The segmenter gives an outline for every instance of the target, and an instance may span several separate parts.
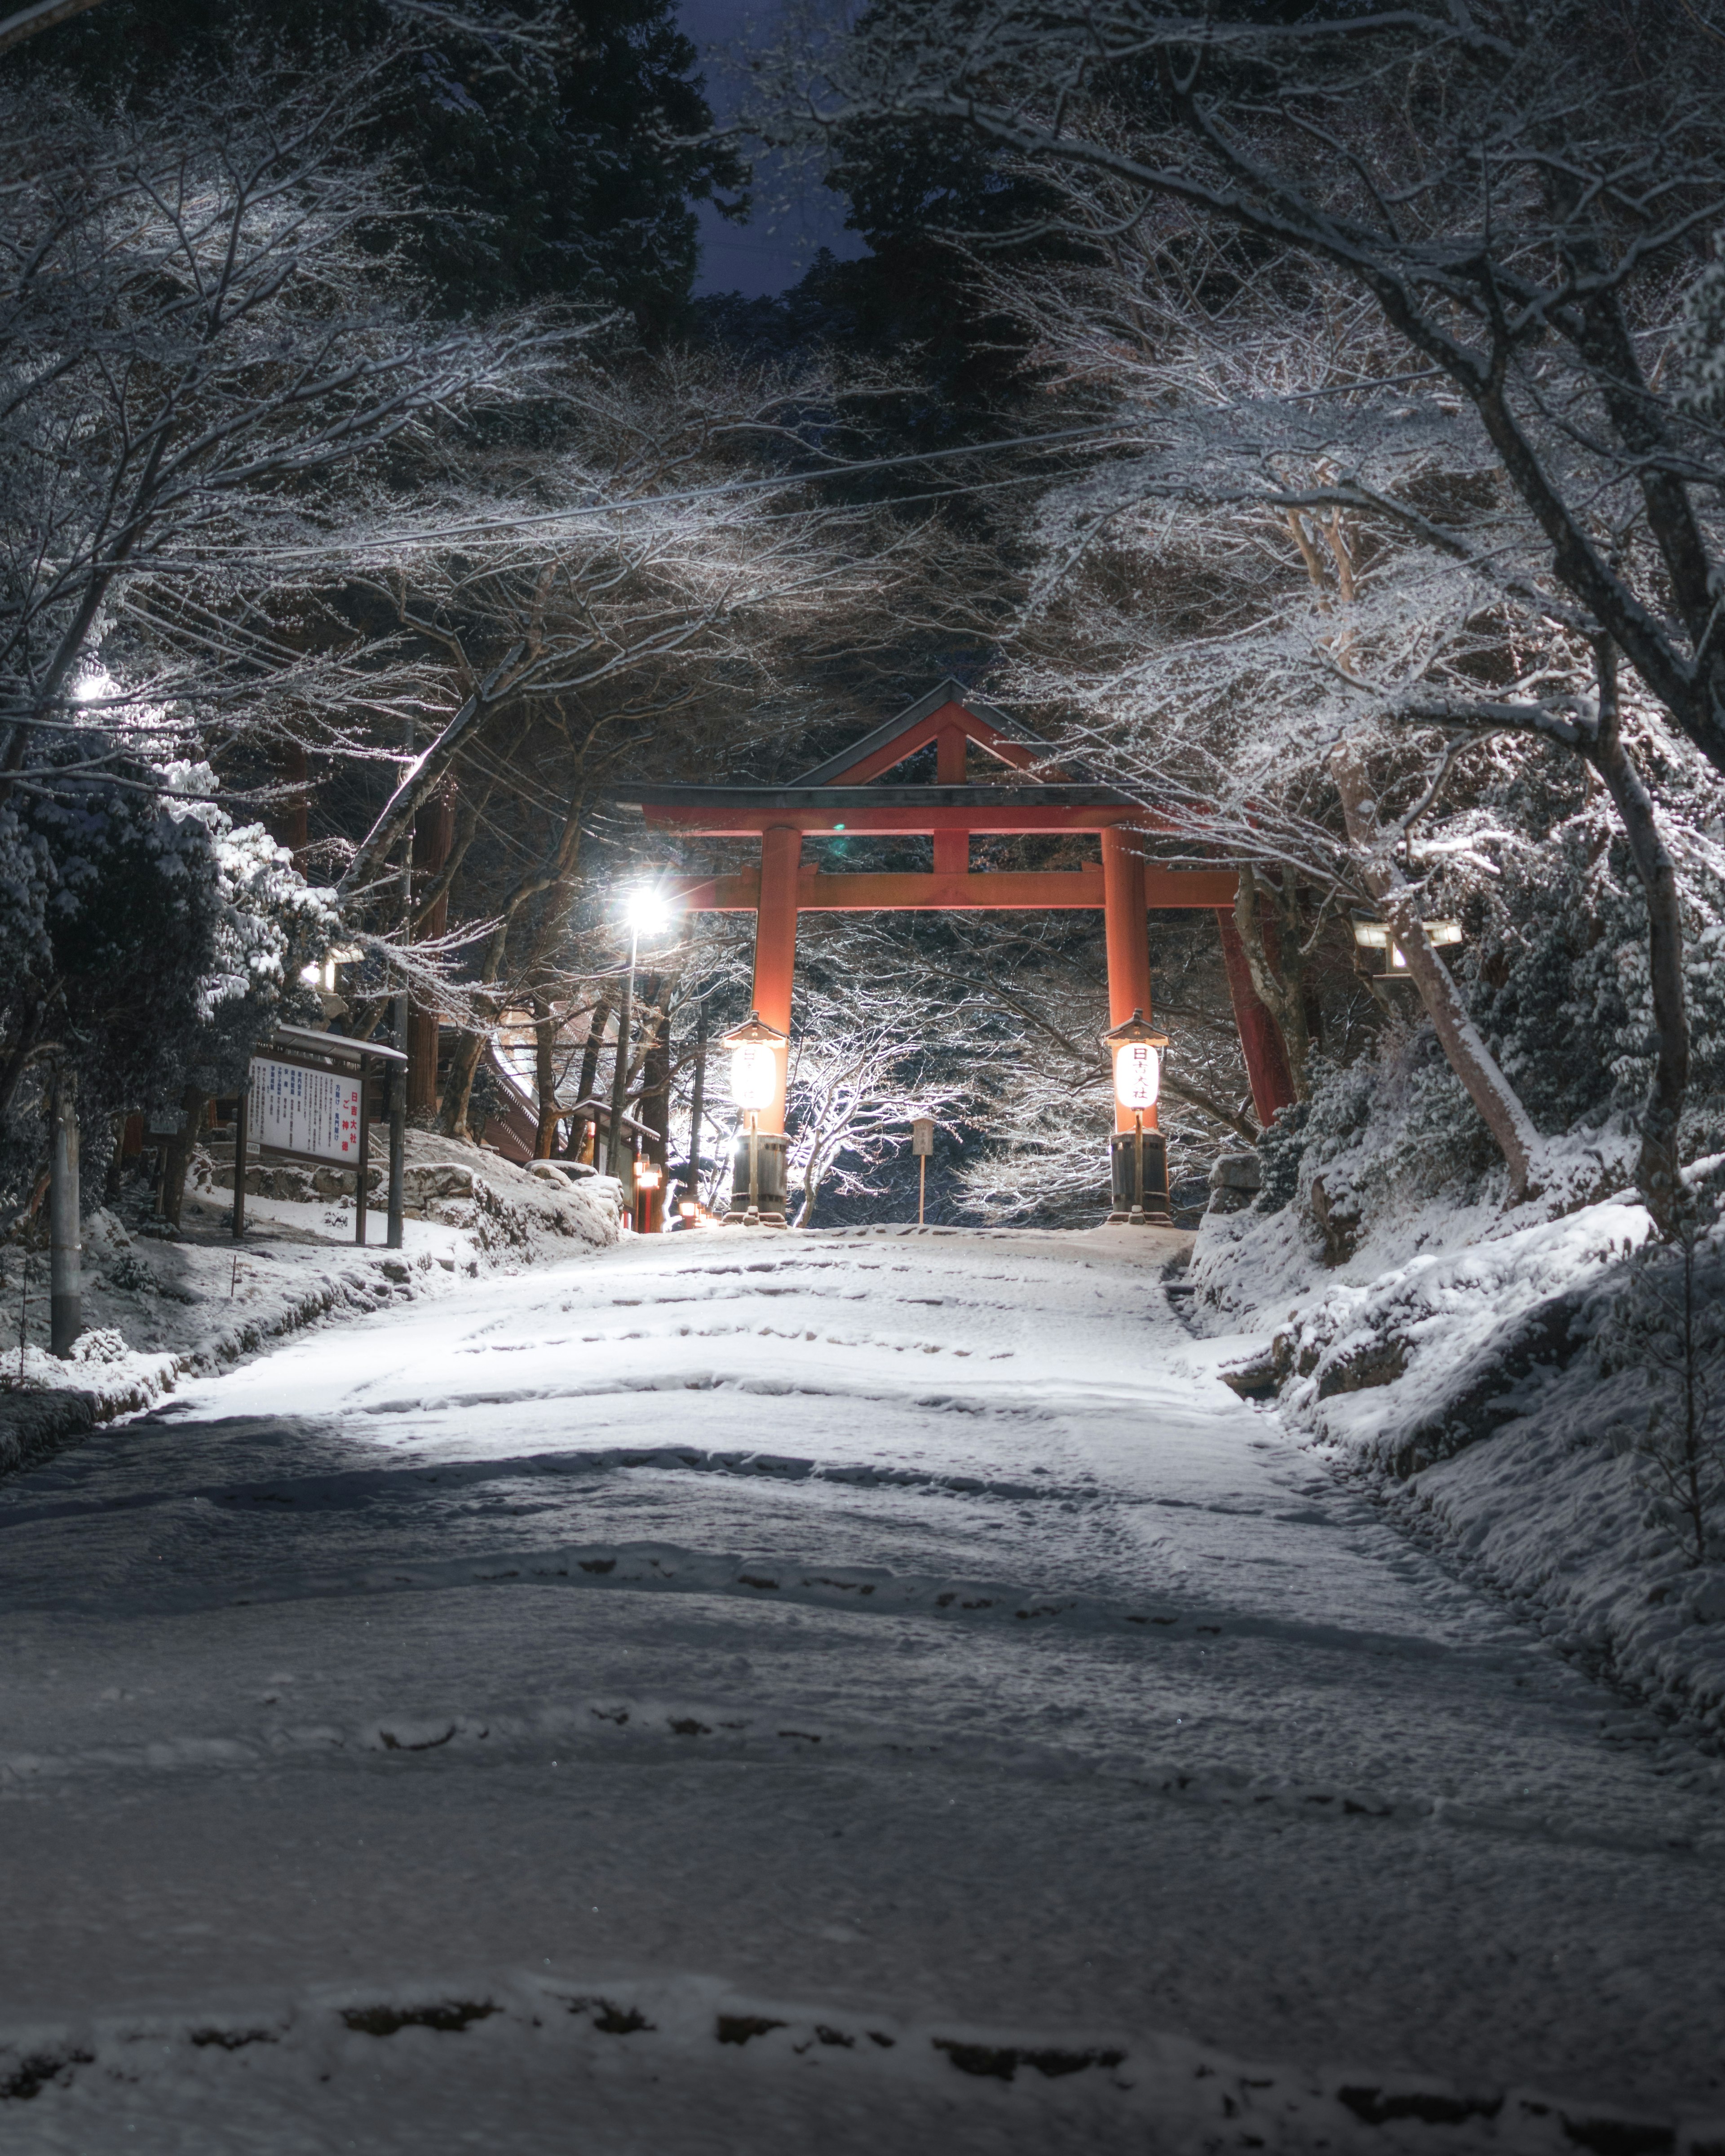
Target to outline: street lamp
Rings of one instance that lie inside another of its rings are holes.
[[[1411,979],[1405,950],[1396,942],[1389,923],[1358,911],[1353,913],[1353,932],[1357,947],[1361,952],[1373,952],[1384,954],[1375,966],[1364,962],[1360,968],[1368,979]],[[1434,919],[1422,923],[1426,942],[1434,947],[1457,945],[1464,940],[1461,923],[1456,919]]]
[[[614,1072],[606,1155],[606,1169],[629,1186],[633,1178],[628,1173],[632,1157],[624,1137],[634,978],[640,939],[660,933],[670,921],[670,909],[662,893],[652,886],[636,886],[624,894],[622,911],[630,934],[629,957],[619,1009],[618,1041]],[[625,1204],[632,1205],[633,1190],[625,1188]]]
[[[785,1224],[785,1135],[758,1131],[758,1114],[777,1097],[781,1052],[788,1044],[788,1035],[767,1024],[752,1010],[747,1021],[722,1037],[721,1045],[730,1051],[730,1091],[732,1104],[744,1113],[747,1132],[735,1142],[732,1166],[732,1205],[726,1221],[740,1224]],[[735,1200],[746,1192],[747,1209],[739,1210]]]
[[[1173,1225],[1168,1192],[1166,1143],[1154,1124],[1160,1088],[1162,1057],[1168,1042],[1135,1009],[1131,1019],[1101,1035],[1101,1046],[1110,1054],[1116,1099],[1120,1107],[1133,1114],[1133,1129],[1117,1132],[1111,1139],[1111,1224]],[[1153,1118],[1150,1130],[1144,1128],[1147,1112]]]

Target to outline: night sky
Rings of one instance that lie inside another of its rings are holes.
[[[700,211],[704,257],[695,289],[698,293],[737,290],[750,297],[778,292],[797,281],[823,244],[844,258],[865,251],[857,235],[844,229],[845,204],[817,182],[788,188],[782,170],[764,167],[758,175],[757,194],[762,198],[750,224],[740,228],[727,224],[704,205]],[[714,49],[770,35],[775,13],[771,0],[680,0],[680,12],[685,31],[702,50],[715,109],[722,117],[727,103],[723,68]]]

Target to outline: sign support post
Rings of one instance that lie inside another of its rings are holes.
[[[359,1122],[357,1142],[356,1244],[362,1248],[366,1245],[367,1227],[370,1118],[367,1111],[365,1064],[361,1061]]]
[[[234,1237],[244,1234],[243,1187],[245,1152],[255,1124],[261,1155],[354,1168],[357,1171],[355,1245],[367,1245],[371,1125],[367,1079],[381,1065],[389,1073],[391,1247],[401,1247],[404,1158],[406,1054],[401,1050],[309,1029],[280,1024],[258,1045],[236,1116]]]
[[[236,1106],[234,1127],[234,1180],[231,1235],[237,1243],[244,1240],[245,1226],[245,1187],[246,1158],[249,1138],[250,1081],[249,1063],[244,1083],[241,1086]]]
[[[933,1150],[934,1120],[927,1116],[913,1119],[912,1132],[912,1152],[918,1161],[919,1174],[918,1226],[924,1225],[927,1163]]]
[[[406,1055],[410,999],[405,983],[397,1001],[396,1045],[404,1060],[388,1065],[388,1088],[389,1134],[387,1248],[398,1250],[403,1244],[404,1169],[407,1075]]]

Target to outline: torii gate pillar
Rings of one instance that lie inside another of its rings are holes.
[[[787,1036],[790,1034],[802,838],[799,829],[782,825],[768,828],[762,834],[753,981],[753,1009],[765,1023]],[[784,1132],[788,1048],[778,1052],[774,1097],[759,1114],[758,1128],[767,1132]]]
[[[1103,880],[1106,948],[1111,1027],[1127,1023],[1137,1010],[1147,1019],[1152,1016],[1145,862],[1141,838],[1118,824],[1106,826],[1100,833]],[[1115,1102],[1117,1132],[1134,1128],[1133,1113]],[[1158,1128],[1157,1111],[1153,1106],[1144,1113],[1144,1127]]]

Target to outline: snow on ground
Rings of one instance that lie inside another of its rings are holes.
[[[1631,1686],[1681,1725],[1717,1741],[1725,1735],[1725,1565],[1690,1566],[1670,1532],[1650,1515],[1651,1475],[1626,1435],[1647,1419],[1641,1372],[1603,1375],[1589,1344],[1652,1224],[1640,1204],[1622,1196],[1558,1214],[1532,1205],[1484,1223],[1471,1215],[1446,1222],[1437,1207],[1385,1227],[1346,1265],[1329,1270],[1318,1260],[1317,1232],[1294,1205],[1272,1215],[1206,1216],[1190,1269],[1199,1322],[1252,1330],[1238,1342],[1241,1364],[1274,1391],[1286,1424],[1309,1435],[1331,1462],[1376,1492],[1404,1525],[1432,1537],[1566,1650]]]
[[[33,2152],[568,2149],[587,2152],[1403,2150],[1701,2150],[1725,2144],[1725,1817],[1712,1763],[1589,1679],[1327,1472],[1267,1409],[1236,1400],[1215,1373],[1247,1342],[1195,1340],[1168,1310],[1159,1270],[1180,1239],[1138,1233],[716,1232],[634,1241],[578,1262],[449,1283],[441,1296],[310,1334],[0,1485],[0,1783],[9,1891],[0,1944],[0,2145]]]
[[[121,1216],[100,1209],[83,1222],[85,1332],[64,1362],[49,1354],[48,1254],[14,1245],[0,1250],[0,1313],[25,1336],[0,1356],[0,1471],[45,1455],[95,1424],[160,1401],[187,1371],[213,1371],[318,1319],[368,1315],[395,1303],[442,1292],[451,1278],[566,1258],[572,1249],[601,1247],[618,1240],[619,1186],[608,1177],[569,1183],[549,1163],[526,1168],[437,1133],[409,1132],[403,1248],[387,1250],[388,1212],[380,1202],[367,1206],[367,1245],[356,1245],[352,1173],[291,1164],[261,1171],[262,1180],[303,1191],[304,1196],[249,1195],[243,1243],[232,1240],[232,1183],[218,1188],[208,1156],[196,1154],[178,1236],[171,1236],[136,1203]],[[331,1194],[314,1194],[320,1175]]]

